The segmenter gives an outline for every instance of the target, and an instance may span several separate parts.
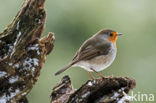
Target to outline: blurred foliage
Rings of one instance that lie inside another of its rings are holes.
[[[50,95],[53,86],[60,80],[63,75],[70,75],[72,79],[73,85],[77,88],[90,78],[86,71],[80,68],[71,68],[62,74],[56,77],[54,75],[55,72],[60,69],[68,63],[72,58],[74,54],[81,44],[88,38],[94,34],[98,31],[103,28],[111,28],[123,33],[124,35],[119,38],[117,44],[118,48],[118,52],[117,57],[113,64],[108,68],[100,73],[107,76],[113,75],[116,76],[126,76],[131,77],[136,79],[137,85],[136,89],[133,91],[136,93],[143,93],[156,94],[156,84],[155,80],[156,76],[156,28],[156,0],[124,0],[85,0],[47,0],[46,4],[47,16],[47,21],[46,25],[45,36],[50,31],[54,32],[56,39],[54,51],[48,56],[38,81],[28,96],[30,103],[49,103],[50,99],[49,95]],[[10,23],[17,12],[20,8],[24,0],[0,0],[0,29],[1,31]],[[138,102],[130,102],[133,103],[140,103]],[[98,76],[93,73],[96,77]]]

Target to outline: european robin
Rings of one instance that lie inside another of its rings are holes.
[[[99,73],[98,72],[103,70],[107,68],[107,67],[111,65],[114,60],[116,56],[117,50],[116,43],[117,37],[121,35],[121,33],[119,33],[111,29],[105,29],[101,30],[84,42],[77,52],[76,53],[76,54],[70,63],[66,66],[60,70],[56,73],[54,74],[57,75],[63,72],[69,68],[69,67],[73,67],[78,66],[87,70],[91,78],[94,79],[90,72],[94,72],[98,74],[100,77],[104,78],[103,75],[102,75]]]

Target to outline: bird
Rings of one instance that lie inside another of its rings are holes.
[[[122,33],[119,33],[114,30],[110,29],[103,29],[101,30],[89,38],[89,39],[84,42],[78,50],[73,58],[70,63],[63,68],[54,74],[57,75],[58,75],[66,70],[71,67],[80,67],[88,71],[89,76],[94,80],[94,78],[91,74],[91,72],[94,72],[102,78],[104,78],[104,76],[98,72],[101,71],[105,69],[111,65],[115,59],[116,57],[117,52],[117,48],[116,43],[118,36],[122,35]]]

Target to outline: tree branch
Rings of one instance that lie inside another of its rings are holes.
[[[25,96],[28,94],[37,80],[40,74],[41,69],[45,61],[46,57],[46,55],[50,53],[53,48],[54,44],[54,37],[52,33],[50,33],[45,37],[41,40],[40,38],[43,34],[45,24],[46,14],[44,8],[44,6],[45,0],[25,0],[21,10],[20,10],[11,24],[1,33],[0,34],[0,103],[26,103],[28,102]]]
[[[72,85],[69,77],[67,76],[65,76],[60,83],[53,88],[53,91],[51,95],[52,99],[51,98],[51,103],[129,103],[129,101],[130,97],[128,96],[127,95],[129,91],[130,90],[134,88],[136,84],[135,81],[135,80],[125,77],[105,77],[102,81],[101,77],[100,79],[93,80],[89,80],[77,90],[75,91],[72,87]]]

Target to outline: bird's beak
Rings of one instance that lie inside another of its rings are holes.
[[[123,34],[121,33],[117,33],[117,36],[121,36]]]

